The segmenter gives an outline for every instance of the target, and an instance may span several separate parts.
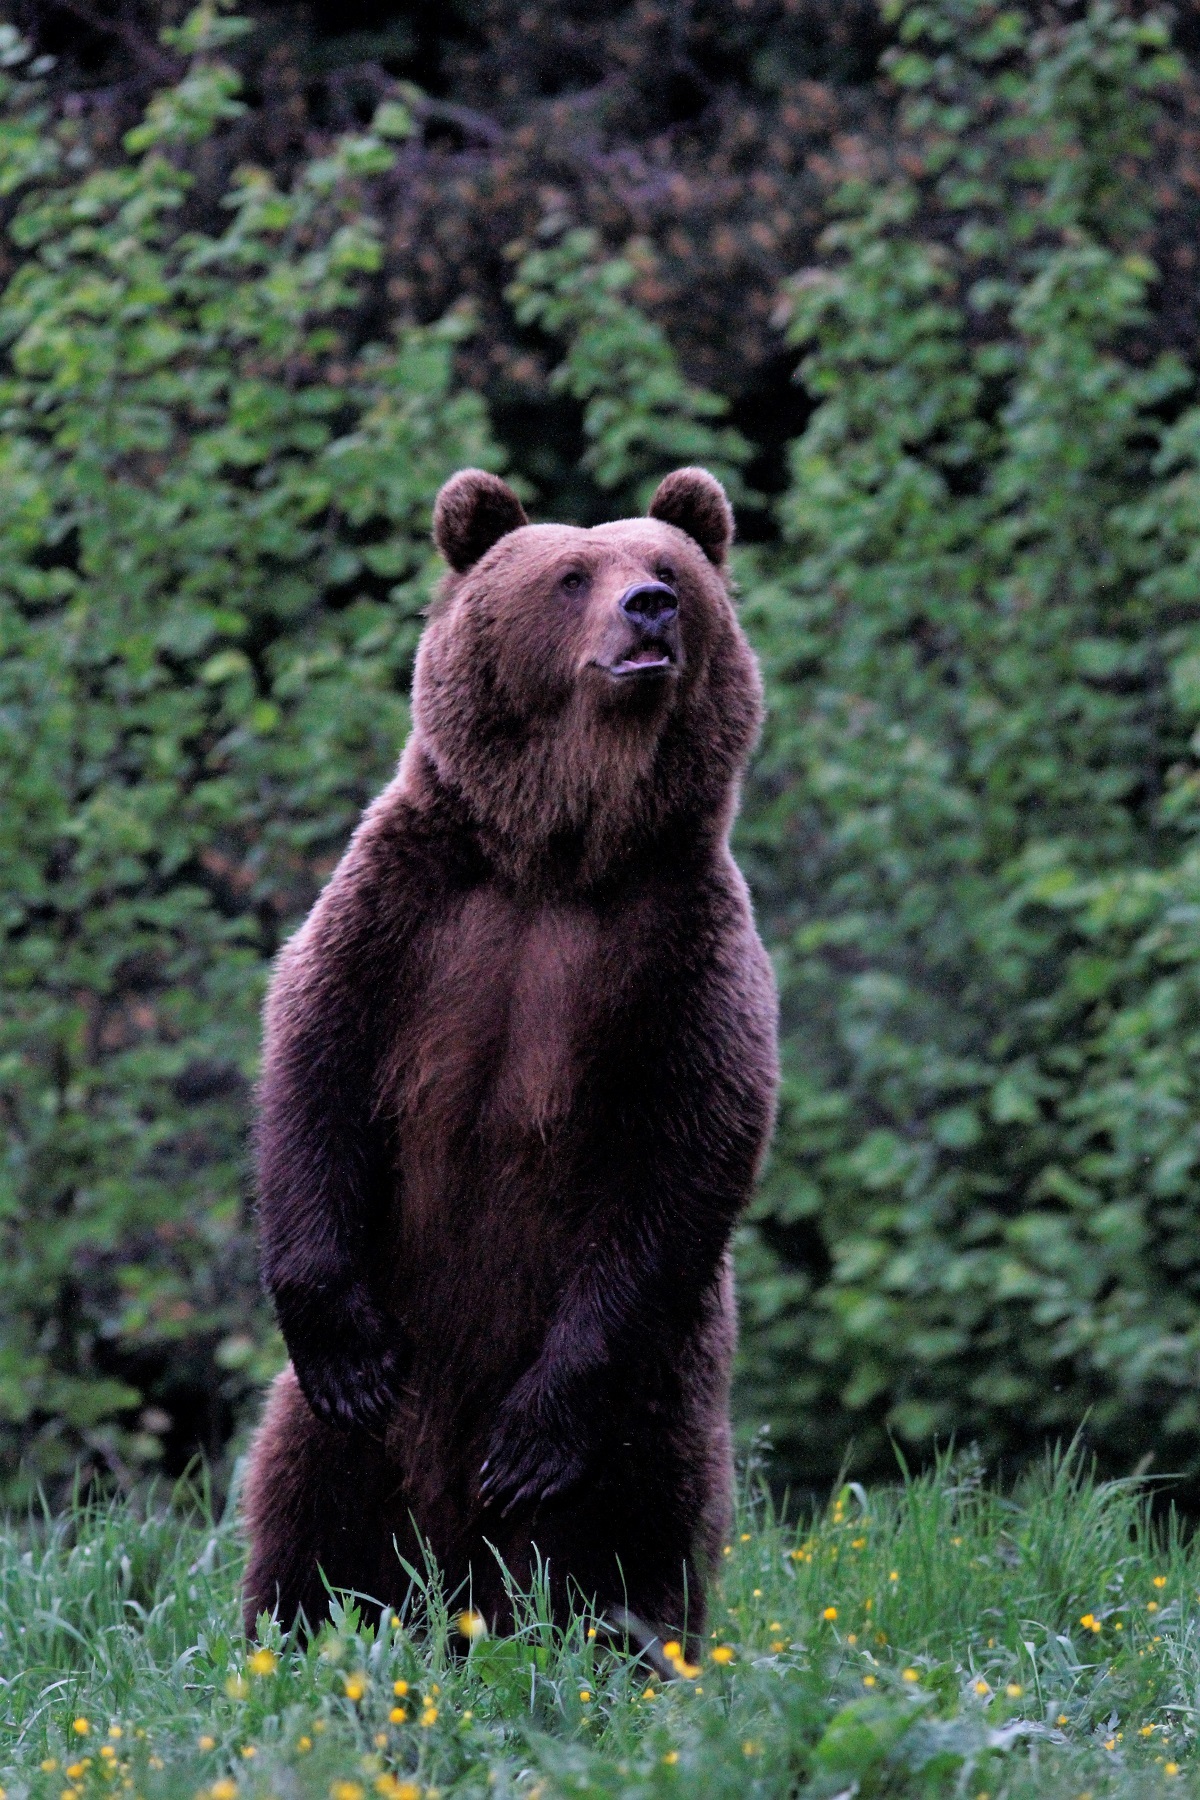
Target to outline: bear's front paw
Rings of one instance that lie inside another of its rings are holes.
[[[480,1499],[489,1507],[499,1507],[502,1517],[521,1507],[551,1501],[572,1489],[585,1474],[589,1459],[579,1427],[555,1409],[525,1396],[518,1388],[505,1405],[480,1472]]]
[[[396,1404],[403,1363],[392,1346],[347,1348],[335,1361],[292,1357],[296,1375],[311,1409],[323,1422],[342,1430],[359,1429],[375,1433],[383,1432]]]
[[[320,1305],[309,1302],[306,1316],[297,1323],[292,1309],[280,1309],[297,1379],[314,1413],[324,1422],[341,1430],[358,1429],[381,1433],[394,1410],[409,1360],[407,1345],[394,1321],[386,1320],[363,1289],[351,1287],[342,1293],[320,1296]]]

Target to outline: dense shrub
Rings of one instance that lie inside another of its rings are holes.
[[[887,139],[888,99],[873,80],[883,29],[874,0],[712,0],[667,7],[654,0],[515,0],[387,0],[386,5],[334,5],[328,0],[248,0],[256,28],[230,52],[246,79],[247,112],[195,166],[198,198],[216,191],[228,159],[262,162],[283,174],[334,132],[358,129],[381,97],[407,97],[417,128],[371,193],[382,226],[379,301],[393,319],[428,323],[469,295],[481,326],[462,352],[459,366],[486,399],[514,465],[536,480],[556,518],[578,498],[596,503],[577,467],[578,413],[568,398],[549,389],[544,344],[520,327],[505,299],[514,243],[537,246],[546,230],[579,227],[599,232],[610,254],[641,237],[635,296],[672,338],[690,375],[731,398],[775,479],[783,481],[782,446],[804,414],[804,396],[786,380],[794,358],[771,321],[781,279],[811,254],[839,162]],[[55,106],[72,107],[112,143],[135,118],[149,91],[173,80],[171,51],[157,37],[182,0],[107,0],[103,8],[66,0],[14,0],[8,16],[58,61],[50,76]]]
[[[258,1296],[246,1216],[246,1129],[265,961],[311,899],[365,799],[387,775],[406,731],[405,677],[433,567],[427,536],[431,496],[454,467],[496,459],[479,401],[452,388],[452,351],[467,325],[456,319],[353,351],[357,291],[379,262],[378,234],[361,209],[361,183],[387,166],[407,119],[394,104],[280,191],[262,169],[239,173],[217,235],[180,230],[184,155],[237,109],[236,80],[214,54],[238,26],[202,10],[175,40],[194,59],[182,84],[158,98],[116,168],[92,168],[69,124],[49,131],[8,32],[0,184],[23,195],[11,231],[24,261],[0,300],[0,890],[0,1097],[8,1142],[0,1179],[0,1466],[44,1477],[68,1470],[80,1453],[126,1478],[166,1446],[176,1462],[197,1444],[219,1451],[239,1397],[276,1355]]]
[[[858,1467],[888,1466],[887,1433],[920,1448],[953,1431],[1014,1454],[1083,1420],[1113,1464],[1200,1465],[1200,1257],[1195,1196],[1200,1145],[1200,777],[1200,611],[1196,559],[1200,417],[1182,366],[1137,355],[1155,270],[1142,253],[1149,194],[1136,175],[1172,65],[1162,27],[1097,3],[1084,18],[1034,31],[1026,15],[973,0],[902,1],[893,76],[907,91],[906,180],[848,192],[827,244],[830,262],[793,283],[791,330],[819,406],[794,452],[782,554],[747,615],[770,670],[771,724],[743,843],[757,878],[784,985],[787,1080],[778,1143],[746,1258],[750,1405],[774,1417],[793,1469],[827,1475],[852,1441]]]
[[[784,308],[814,414],[792,451],[780,546],[729,396],[700,388],[643,301],[659,252],[637,239],[617,258],[563,215],[503,269],[512,328],[580,425],[571,465],[559,439],[521,445],[546,512],[626,508],[670,465],[695,458],[721,467],[762,545],[739,553],[745,612],[769,676],[770,724],[738,842],[782,976],[786,1080],[778,1144],[742,1254],[746,1324],[741,1407],[747,1426],[769,1418],[788,1474],[823,1482],[851,1442],[860,1468],[889,1463],[888,1432],[919,1451],[952,1430],[1016,1456],[1083,1418],[1110,1462],[1200,1463],[1200,1254],[1195,1247],[1200,783],[1192,738],[1200,719],[1200,421],[1187,368],[1158,351],[1153,165],[1177,74],[1160,27],[1103,4],[1060,23],[975,0],[906,4],[888,14],[905,122],[888,155],[899,175],[846,190],[820,266],[793,281]],[[254,1281],[244,1146],[262,985],[269,955],[306,906],[403,740],[408,665],[433,571],[425,533],[432,493],[454,466],[502,460],[482,403],[463,383],[469,315],[382,332],[380,294],[389,251],[374,213],[421,102],[396,102],[284,179],[241,165],[213,221],[192,180],[229,166],[243,125],[236,79],[219,60],[240,26],[202,10],[167,46],[188,69],[114,154],[65,109],[46,109],[17,42],[6,36],[0,165],[14,271],[0,298],[0,1092],[9,1144],[0,1189],[0,1458],[4,1478],[64,1475],[80,1454],[119,1477],[225,1443],[241,1403],[280,1353]]]

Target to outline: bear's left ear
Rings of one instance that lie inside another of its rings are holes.
[[[446,482],[436,498],[433,515],[433,536],[438,549],[455,572],[462,573],[472,567],[502,537],[527,524],[528,520],[519,500],[508,485],[496,475],[479,469],[467,469],[459,472]]]
[[[661,482],[650,503],[649,515],[682,530],[697,542],[710,562],[719,567],[724,565],[734,534],[734,519],[732,509],[722,485],[707,471],[697,466],[675,471]]]

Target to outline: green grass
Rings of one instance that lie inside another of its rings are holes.
[[[1200,1788],[1200,1755],[1193,1759],[1200,1677],[1200,1549],[1171,1521],[1155,1526],[1144,1488],[1095,1482],[1068,1458],[1049,1465],[1006,1496],[984,1483],[967,1459],[889,1489],[844,1488],[821,1516],[785,1527],[761,1498],[745,1503],[714,1594],[710,1637],[697,1674],[664,1683],[589,1636],[586,1616],[556,1633],[535,1593],[516,1639],[467,1641],[433,1587],[416,1588],[403,1621],[349,1605],[307,1650],[289,1649],[276,1634],[254,1662],[238,1628],[239,1540],[234,1522],[213,1523],[193,1500],[146,1512],[124,1503],[79,1507],[67,1516],[12,1528],[0,1541],[0,1777],[9,1800],[89,1800],[102,1793],[229,1800],[476,1795],[931,1795],[964,1796],[1189,1794]]]

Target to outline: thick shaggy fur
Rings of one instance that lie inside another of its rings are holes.
[[[428,1539],[451,1585],[501,1628],[509,1615],[495,1551],[522,1581],[541,1552],[560,1608],[573,1592],[672,1632],[702,1628],[704,1580],[730,1516],[728,1385],[736,1325],[728,1243],[769,1137],[776,1082],[774,984],[727,841],[740,774],[760,724],[760,684],[723,576],[732,520],[720,485],[698,470],[665,481],[647,517],[597,527],[531,526],[498,478],[468,470],[439,496],[434,529],[451,571],[418,653],[412,735],[395,779],[369,809],[309,919],[281,954],[268,1001],[258,1144],[263,1267],[293,1362],[273,1387],[249,1463],[246,1628],[261,1610],[316,1621],[327,1608],[326,1581],[390,1602],[408,1587],[398,1559]],[[629,593],[648,585],[678,613],[631,620]],[[670,666],[620,672],[644,642]]]

